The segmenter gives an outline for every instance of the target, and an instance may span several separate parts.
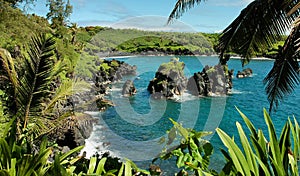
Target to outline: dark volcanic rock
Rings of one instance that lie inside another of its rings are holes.
[[[233,70],[228,71],[228,69],[226,65],[217,65],[213,67],[205,66],[205,68],[200,72],[194,73],[194,75],[188,80],[187,89],[194,95],[206,96],[210,96],[214,94],[219,95],[223,95],[227,94],[232,87],[232,78]]]
[[[123,76],[130,75],[135,75],[137,67],[134,65],[132,66],[122,61],[119,61],[114,59],[112,60],[103,60],[96,63],[96,65],[100,67],[99,68],[98,72],[93,76],[95,76],[94,80],[96,93],[94,95],[96,98],[96,105],[98,109],[98,110],[102,111],[106,109],[107,107],[112,106],[114,106],[112,102],[104,98],[104,95],[107,94],[107,91],[112,83],[122,80]]]
[[[242,71],[238,71],[237,75],[235,76],[238,78],[243,78],[247,77],[252,76],[253,72],[252,69],[248,68],[244,69]]]
[[[50,132],[49,137],[50,141],[53,140],[61,147],[66,146],[72,149],[78,146],[84,145],[85,143],[85,139],[87,139],[90,135],[93,129],[93,125],[98,121],[90,116],[91,115],[85,114],[76,115],[72,116],[71,116],[63,120],[60,124],[58,128],[51,133]]]
[[[131,96],[135,94],[136,93],[136,89],[133,82],[134,81],[128,80],[124,83],[122,91],[122,95],[129,96]]]
[[[171,98],[175,95],[182,95],[184,91],[186,88],[187,79],[184,75],[183,71],[185,66],[183,62],[179,62],[179,59],[175,58],[172,58],[170,62],[161,64],[161,65],[155,75],[155,79],[151,80],[148,86],[148,91],[152,94],[154,98]]]
[[[132,66],[122,61],[114,60],[115,59],[111,60],[104,60],[100,63],[97,63],[100,68],[98,72],[95,75],[95,82],[96,86],[101,83],[109,81],[109,82],[113,82],[120,81],[124,75],[135,75],[136,73],[136,69],[137,69],[135,65]]]

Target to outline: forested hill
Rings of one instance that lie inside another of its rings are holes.
[[[140,54],[146,54],[144,55],[153,54],[165,54],[188,55],[192,54],[201,55],[208,55],[215,54],[213,47],[216,43],[218,39],[218,34],[191,33],[169,32],[158,32],[144,31],[133,29],[122,29],[102,28],[91,40],[87,45],[85,50],[89,52],[90,54],[95,53],[100,53],[104,54],[108,52],[113,55]],[[79,34],[79,38],[84,38],[82,34]],[[89,27],[88,30],[94,27]]]
[[[218,34],[191,33],[169,32],[156,32],[144,31],[133,29],[115,29],[97,26],[95,27],[80,27],[76,26],[76,29],[74,28],[65,29],[64,35],[69,35],[63,38],[71,40],[71,35],[76,35],[76,40],[81,43],[85,43],[85,51],[88,51],[90,54],[95,55],[95,53],[105,53],[109,52],[115,54],[176,54],[203,54],[208,55],[216,53],[213,48],[218,39]],[[32,14],[25,15],[21,10],[5,5],[0,8],[0,30],[2,31],[0,34],[0,47],[13,51],[15,46],[19,46],[22,48],[25,43],[29,40],[32,34],[40,32],[52,32],[49,22],[45,18]]]
[[[6,4],[2,4],[0,7],[0,47],[7,49],[14,54],[15,47],[18,46],[22,50],[33,34],[40,33],[53,33],[57,38],[58,50],[61,55],[74,61],[70,62],[75,63],[78,57],[75,54],[84,52],[84,55],[100,56],[117,55],[182,55],[207,55],[216,54],[214,49],[218,41],[219,35],[215,33],[214,34],[202,33],[163,32],[143,31],[135,29],[116,29],[97,26],[79,27],[75,24],[70,24],[67,26],[54,30],[48,20],[42,17],[32,14],[24,14],[20,9],[12,7]],[[280,42],[267,51],[263,51],[257,56],[266,56],[276,54],[278,46],[283,44]]]

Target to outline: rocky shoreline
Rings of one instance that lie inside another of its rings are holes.
[[[85,139],[89,138],[93,130],[94,123],[97,123],[97,119],[94,118],[90,115],[83,112],[88,111],[103,111],[107,108],[114,105],[111,101],[105,98],[112,84],[121,80],[126,75],[132,75],[136,74],[136,66],[132,66],[124,62],[115,60],[102,60],[94,64],[99,67],[99,70],[95,73],[93,78],[94,82],[90,82],[92,88],[84,92],[77,93],[67,99],[68,104],[65,110],[69,109],[75,113],[61,121],[57,128],[49,135],[49,140],[54,141],[61,147],[65,149],[71,149],[85,144]],[[134,87],[130,86],[128,91],[129,94],[133,94],[135,90]]]

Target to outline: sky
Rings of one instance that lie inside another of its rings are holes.
[[[70,0],[70,2],[73,7],[73,12],[70,18],[70,22],[76,23],[80,26],[103,26],[117,28],[135,28],[145,30],[168,31],[195,32],[209,32],[207,33],[219,32],[226,28],[240,13],[240,11],[248,5],[252,0],[209,0],[203,1],[198,5],[184,13],[179,19],[174,21],[172,24],[166,25],[167,19],[177,0]],[[49,9],[46,6],[46,0],[37,0],[34,5],[26,13],[34,13],[45,17]]]

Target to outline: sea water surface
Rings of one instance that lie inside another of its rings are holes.
[[[225,148],[215,131],[216,128],[220,128],[231,136],[238,136],[235,122],[239,122],[245,127],[241,117],[235,107],[237,107],[253,122],[256,127],[267,131],[263,116],[263,108],[268,108],[269,104],[264,90],[263,79],[271,69],[273,65],[273,61],[269,60],[253,60],[244,68],[252,68],[254,75],[251,77],[240,79],[234,78],[232,94],[226,96],[212,97],[197,97],[192,95],[187,92],[173,100],[153,100],[147,90],[148,82],[154,78],[155,73],[161,63],[167,62],[173,57],[169,56],[136,56],[138,57],[115,58],[137,66],[137,75],[126,77],[123,81],[113,85],[108,98],[112,100],[116,106],[110,108],[104,112],[92,112],[93,116],[99,119],[99,123],[94,126],[94,130],[90,138],[86,140],[86,146],[84,149],[89,156],[95,154],[95,152],[101,153],[108,151],[113,155],[118,157],[131,159],[137,163],[141,168],[147,168],[155,156],[163,149],[164,145],[159,144],[159,140],[166,135],[166,131],[172,127],[171,118],[189,128],[193,128],[200,131],[211,131],[214,133],[207,137],[214,147],[214,153],[209,167],[220,170],[225,162],[219,148]],[[296,117],[300,122],[299,99],[300,88],[298,87],[291,95],[284,99],[284,101],[271,116],[279,134],[288,117]],[[218,63],[218,58],[213,56],[198,57],[194,56],[179,56],[180,60],[185,63],[185,73],[188,78],[195,72],[201,71],[206,64],[212,66]],[[137,94],[132,97],[125,97],[121,95],[122,87],[127,78],[133,80],[137,90]],[[159,162],[156,164],[161,164],[164,171],[164,175],[172,175],[176,169],[175,162],[171,160],[167,162]],[[228,63],[229,69],[234,69],[234,74],[243,69],[240,59],[231,59]]]

